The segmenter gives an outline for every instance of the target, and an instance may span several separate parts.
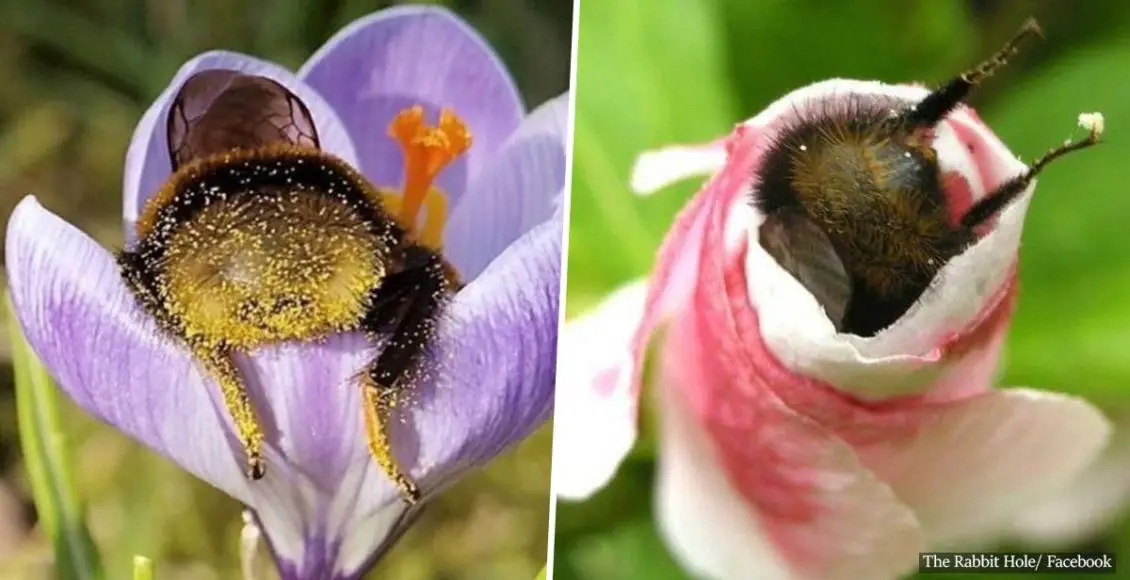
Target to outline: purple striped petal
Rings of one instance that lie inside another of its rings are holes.
[[[552,413],[560,284],[562,215],[561,211],[520,238],[455,298],[441,331],[436,357],[438,371],[432,382],[418,386],[412,404],[392,426],[397,453],[419,483],[428,501],[472,468],[482,466],[542,425]],[[346,471],[332,471],[327,480],[339,482],[330,504],[305,506],[304,510],[327,514],[323,527],[304,538],[305,550],[297,560],[284,554],[279,557],[283,579],[320,577],[322,563],[329,562],[335,574],[348,579],[367,570],[376,557],[389,549],[410,524],[418,510],[406,510],[397,491],[368,459],[357,419],[360,403],[357,388],[343,388],[338,384],[357,370],[349,362],[328,379],[316,375],[305,358],[302,365],[258,370],[261,377],[273,372],[272,392],[282,391],[291,379],[280,377],[307,375],[306,392],[282,404],[276,395],[271,403],[277,417],[283,407],[296,418],[295,429],[307,423],[330,426],[337,416],[348,438],[327,428],[322,438],[307,432],[293,438],[321,439],[306,442],[309,453],[301,464],[305,469],[322,463],[318,453],[348,458]],[[373,351],[352,334],[318,347],[299,347],[313,359],[333,352],[364,353],[356,362],[362,364]],[[308,473],[304,476],[291,470],[287,477],[301,488],[318,485],[319,477]],[[283,445],[293,459],[302,455],[297,447]],[[275,535],[271,545],[276,553],[283,552]],[[271,514],[259,513],[267,530]],[[326,491],[307,493],[312,497],[327,497]],[[269,511],[276,501],[264,504]]]
[[[123,181],[123,213],[127,243],[132,244],[135,240],[135,222],[145,203],[167,180],[171,171],[168,149],[166,120],[169,106],[182,85],[196,72],[214,69],[233,70],[267,77],[278,82],[295,94],[308,108],[316,125],[322,148],[357,166],[357,156],[347,130],[338,116],[320,95],[300,80],[291,72],[275,64],[243,54],[223,51],[212,51],[195,56],[180,68],[167,87],[148,109],[136,127],[127,153]]]
[[[30,345],[64,391],[82,408],[173,460],[187,470],[243,502],[249,499],[241,468],[234,459],[219,415],[188,354],[157,335],[154,323],[136,308],[134,298],[123,284],[113,257],[93,240],[40,206],[34,197],[27,197],[14,209],[7,231],[6,263],[10,292],[17,318]]]
[[[473,182],[465,196],[453,210],[445,232],[445,253],[466,279],[474,279],[505,248],[532,227],[547,220],[555,210],[554,198],[565,188],[565,176],[569,93],[565,93],[541,105],[529,116]]]
[[[439,465],[481,465],[533,431],[552,414],[559,314],[563,212],[557,212],[547,221],[533,228],[497,257],[484,272],[461,291],[450,309],[451,322],[443,337],[447,372],[443,376],[443,388],[431,402],[429,416],[419,424],[422,432],[434,434],[429,442],[444,450],[436,454]]]
[[[380,349],[358,334],[342,334],[320,342],[290,343],[264,348],[242,361],[241,368],[273,448],[282,456],[269,458],[268,480],[276,473],[280,475],[269,489],[256,491],[271,497],[255,504],[256,512],[285,577],[307,578],[358,571],[378,550],[399,538],[401,521],[409,515],[396,489],[370,458],[364,435],[360,389],[354,378]],[[417,413],[410,410],[393,419],[390,429],[396,455],[425,491],[430,489],[432,460],[421,455]],[[295,505],[305,515],[298,528],[286,519],[294,509]],[[366,493],[370,503],[360,500]]]
[[[387,126],[401,109],[422,104],[434,123],[441,107],[451,108],[465,120],[475,140],[469,152],[440,174],[438,184],[454,203],[466,189],[469,179],[474,177],[519,124],[525,110],[507,69],[480,35],[449,10],[432,6],[397,6],[357,20],[341,30],[309,59],[298,75],[325,97],[349,127],[361,161],[359,168],[377,186],[399,187],[402,177],[402,155],[398,146],[387,134]]]

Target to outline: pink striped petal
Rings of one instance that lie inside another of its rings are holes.
[[[560,339],[559,370],[555,415],[554,460],[557,465],[571,466],[555,468],[555,491],[563,497],[582,500],[601,488],[612,476],[630,449],[637,434],[637,412],[643,356],[653,331],[673,311],[687,303],[695,282],[699,250],[706,235],[706,220],[701,208],[706,198],[700,195],[677,217],[660,252],[660,257],[645,296],[645,282],[641,281],[621,290],[585,319],[567,325]],[[604,333],[608,335],[596,343],[592,338]],[[600,422],[591,421],[593,414],[602,418]]]
[[[895,578],[913,568],[925,544],[914,514],[901,503],[891,488],[865,467],[849,445],[778,398],[743,351],[741,342],[711,327],[728,324],[724,307],[706,312],[700,302],[674,321],[665,335],[661,397],[666,401],[662,423],[658,518],[673,551],[689,569],[718,580],[738,578],[846,580]]]
[[[738,130],[727,166],[700,195],[707,233],[706,242],[700,245],[697,279],[689,306],[680,310],[663,351],[667,366],[684,378],[675,382],[695,423],[703,430],[719,460],[717,465],[746,505],[745,510],[762,530],[790,569],[801,578],[838,578],[894,576],[911,566],[922,543],[914,517],[899,503],[893,492],[858,461],[851,448],[831,431],[805,416],[805,409],[791,406],[776,390],[804,387],[796,383],[806,380],[781,369],[759,338],[755,314],[745,295],[743,261],[745,242],[740,229],[726,228],[727,217],[741,204],[748,174],[747,165],[759,157],[759,132],[747,126]],[[881,561],[883,572],[868,569]]]

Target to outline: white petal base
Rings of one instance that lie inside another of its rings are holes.
[[[1023,511],[1004,534],[1025,544],[1042,547],[1050,550],[1078,544],[1095,538],[1123,519],[1130,510],[1130,427],[1125,420],[1116,424],[1116,436],[1102,456],[1069,485],[1048,494]]]

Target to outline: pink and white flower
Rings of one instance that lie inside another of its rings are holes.
[[[1025,502],[1066,484],[1100,453],[1111,431],[1107,419],[1089,403],[1067,395],[1024,388],[996,389],[991,387],[1017,291],[1017,259],[1023,221],[1035,184],[1008,207],[973,246],[947,263],[917,303],[889,328],[869,338],[837,333],[817,300],[758,245],[757,228],[762,218],[748,200],[751,178],[771,137],[795,114],[846,96],[919,100],[929,92],[923,87],[834,79],[793,91],[738,127],[729,137],[698,148],[676,147],[642,157],[632,184],[651,189],[700,172],[714,175],[677,218],[661,249],[652,275],[625,288],[593,312],[567,325],[561,339],[555,430],[555,490],[565,499],[584,498],[608,482],[634,441],[645,351],[655,346],[655,391],[661,408],[657,509],[660,531],[677,559],[691,572],[705,578],[857,580],[895,578],[915,568],[919,550],[962,543],[1011,518]],[[961,214],[999,183],[1027,169],[969,108],[961,105],[936,128],[935,142],[951,212]]]

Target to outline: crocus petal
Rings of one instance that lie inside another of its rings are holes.
[[[895,578],[913,567],[924,542],[913,514],[900,503],[890,488],[866,470],[850,447],[781,403],[756,380],[750,382],[734,359],[713,360],[709,370],[695,360],[721,346],[694,327],[705,322],[682,316],[669,330],[660,365],[659,394],[662,409],[656,518],[673,553],[690,570],[707,579],[727,580],[732,578],[838,580]],[[726,397],[725,401],[695,397],[693,385],[705,380],[717,386],[714,396]],[[741,449],[741,456],[718,452],[717,441],[725,433],[733,436],[729,452]],[[702,427],[702,416],[711,416],[710,438]]]
[[[454,204],[463,193],[470,178],[475,176],[520,123],[524,111],[518,92],[505,66],[479,34],[447,9],[430,6],[400,6],[376,12],[345,27],[312,56],[298,75],[323,94],[351,129],[361,160],[360,170],[380,186],[399,186],[402,176],[401,153],[398,145],[387,136],[387,125],[400,110],[420,104],[435,118],[441,108],[450,108],[465,120],[475,140],[469,152],[440,175],[439,184]]]
[[[395,453],[429,500],[469,469],[480,466],[525,437],[548,418],[552,410],[562,225],[560,212],[513,244],[479,277],[462,290],[450,308],[434,355],[439,364],[431,381],[414,388],[411,402],[391,424]],[[407,509],[398,492],[369,458],[361,423],[361,396],[352,379],[378,351],[362,337],[354,334],[334,337],[320,344],[284,345],[264,349],[243,365],[249,389],[263,414],[271,442],[282,454],[279,467],[288,486],[256,492],[256,507],[277,558],[294,578],[306,578],[329,569],[347,576],[362,570],[401,535],[416,511]],[[275,505],[297,506],[306,519],[288,523],[291,508],[275,514]]]
[[[292,578],[320,577],[331,572],[343,574],[352,572],[384,543],[396,540],[392,530],[407,509],[390,480],[378,469],[369,454],[362,423],[363,403],[356,377],[379,349],[359,334],[341,334],[316,343],[285,343],[260,349],[251,356],[240,357],[240,368],[270,444],[268,478],[251,485],[252,503],[275,556],[284,570],[293,570]],[[393,419],[390,429],[395,454],[412,476],[423,477],[427,471],[413,459],[416,437],[410,421]],[[384,500],[379,506],[358,504],[361,488],[369,488]]]
[[[559,359],[565,363],[559,366],[554,419],[553,458],[553,490],[561,497],[574,500],[584,499],[605,485],[613,476],[622,458],[629,452],[636,437],[635,425],[632,419],[635,402],[626,384],[630,378],[632,364],[631,339],[643,316],[647,289],[646,280],[639,280],[618,289],[595,309],[565,324],[560,336]]]
[[[532,227],[547,220],[555,212],[554,197],[565,188],[566,136],[569,108],[569,94],[565,93],[543,104],[530,115],[497,153],[495,157],[474,180],[469,189],[452,212],[445,234],[445,254],[466,279],[473,279],[505,248]]]
[[[860,446],[859,452],[865,463],[895,490],[902,501],[912,508],[933,545],[950,545],[976,537],[985,529],[993,529],[1044,495],[1067,484],[1096,458],[1106,444],[1111,431],[1109,422],[1093,405],[1072,396],[1022,389],[1007,389],[988,393],[934,409],[920,409],[907,413],[920,415],[913,434]]]
[[[338,156],[356,167],[357,156],[347,131],[340,118],[321,96],[289,71],[275,64],[239,53],[223,51],[211,51],[199,55],[182,65],[167,87],[148,109],[136,127],[127,153],[123,181],[123,215],[125,222],[127,242],[132,244],[135,239],[135,223],[145,203],[169,177],[171,169],[167,140],[167,116],[170,105],[183,84],[195,73],[213,69],[230,70],[267,77],[279,83],[295,94],[309,109],[317,129],[322,149]]]
[[[726,160],[725,140],[718,140],[704,144],[671,146],[642,154],[636,161],[631,173],[630,187],[636,194],[647,195],[674,183],[691,177],[712,175],[722,168]]]
[[[33,197],[26,198],[16,207],[8,223],[6,261],[12,302],[25,337],[58,384],[83,409],[175,461],[190,472],[244,502],[250,500],[241,466],[236,462],[221,419],[209,394],[210,389],[198,374],[188,354],[160,336],[150,318],[138,310],[135,299],[123,283],[113,257],[90,238],[40,206]]]
[[[421,431],[436,434],[428,439],[436,444],[436,463],[457,462],[466,466],[481,465],[521,439],[549,418],[553,410],[560,294],[563,212],[556,212],[553,217],[526,233],[494,260],[482,274],[462,289],[451,306],[447,330],[443,331],[441,360],[447,361],[439,383],[445,386],[424,407],[427,416],[420,419]]]
[[[471,468],[479,467],[523,439],[547,420],[552,413],[560,284],[562,215],[558,213],[520,238],[457,295],[449,310],[436,343],[435,359],[439,364],[432,382],[419,388],[401,420],[410,428],[399,436],[405,443],[403,456],[413,457],[419,473],[426,474],[421,486],[426,499],[437,494]],[[351,526],[355,532],[342,544],[339,565],[343,570],[362,569],[375,550],[388,548],[371,541],[375,537],[396,537],[413,513],[402,513],[403,503],[389,485],[374,485],[370,484],[359,487]]]

